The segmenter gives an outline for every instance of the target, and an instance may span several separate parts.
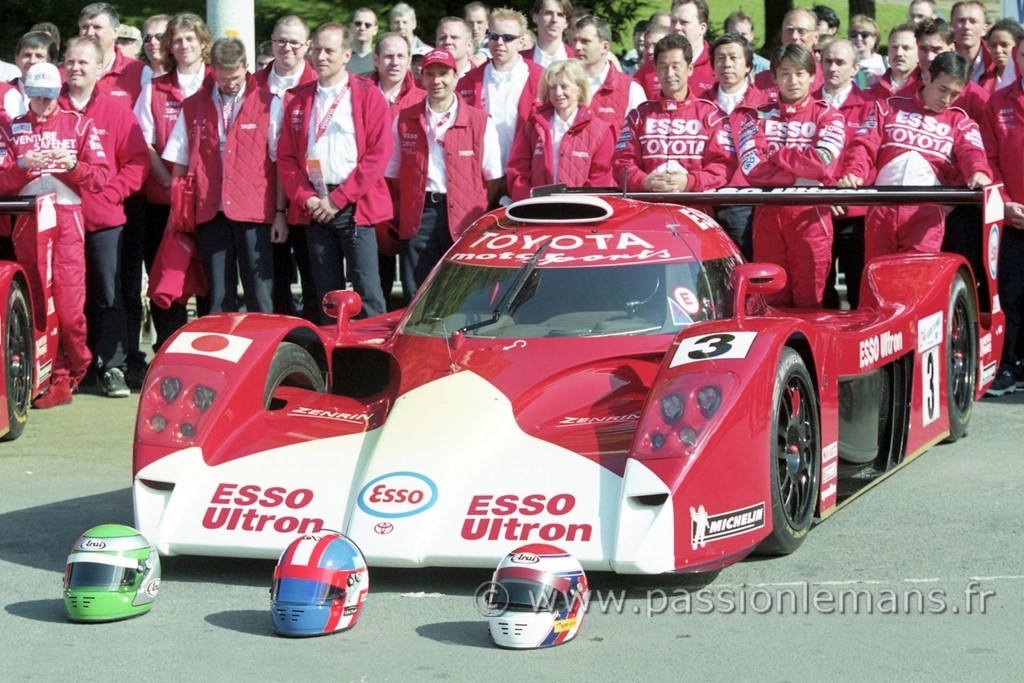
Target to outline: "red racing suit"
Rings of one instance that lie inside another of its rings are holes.
[[[741,171],[751,186],[772,186],[830,184],[834,178],[845,142],[845,124],[841,113],[820,100],[807,97],[799,103],[767,103],[755,109],[748,108],[734,112],[736,146]],[[759,206],[755,212],[753,235],[754,260],[776,263],[787,269],[789,277],[787,288],[773,297],[772,302],[782,306],[820,307],[831,262],[832,222],[829,208],[820,206]]]
[[[894,97],[875,103],[851,142],[843,161],[842,176],[851,173],[867,184],[890,185],[961,185],[977,171],[992,176],[978,125],[961,109],[953,107],[939,113],[926,109],[920,91],[912,97]],[[872,207],[868,210],[865,227],[865,261],[876,256],[906,251],[938,252],[943,240],[946,211],[942,206],[928,204]]]
[[[737,166],[728,117],[713,102],[696,98],[691,90],[683,101],[678,101],[662,98],[645,102],[627,114],[615,148],[613,159],[613,173],[616,185],[621,187],[625,178],[628,191],[641,191],[644,179],[650,174],[671,161],[688,171],[686,191],[701,191],[721,187],[729,182]]]
[[[59,349],[55,360],[54,375],[69,375],[74,385],[83,377],[91,361],[91,354],[86,344],[84,224],[81,207],[82,193],[101,193],[110,175],[107,157],[91,120],[76,113],[58,108],[47,117],[39,117],[30,111],[0,129],[0,194],[34,195],[52,191],[56,193],[57,223],[52,255],[53,301],[59,324]],[[77,165],[69,172],[59,165],[52,168],[26,170],[17,161],[27,151],[44,151],[58,148],[68,149],[76,157]]]

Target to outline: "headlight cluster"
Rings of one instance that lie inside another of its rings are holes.
[[[634,444],[635,456],[670,457],[692,453],[720,412],[723,404],[738,384],[738,380],[731,374],[717,372],[684,374],[670,379],[655,389],[652,399],[658,410],[648,409],[642,418]]]
[[[227,379],[223,374],[206,370],[199,372],[191,368],[181,368],[175,373],[169,367],[168,371],[151,378],[144,389],[137,426],[137,438],[151,444],[181,447],[191,445],[206,423],[209,412],[227,385]]]

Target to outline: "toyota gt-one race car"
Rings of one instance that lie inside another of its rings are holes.
[[[450,250],[405,311],[363,321],[351,320],[361,306],[354,292],[329,293],[325,306],[338,324],[319,329],[297,318],[260,314],[215,315],[197,319],[171,338],[152,364],[140,401],[134,448],[134,499],[137,527],[163,553],[275,558],[296,535],[330,527],[354,539],[373,566],[493,566],[509,549],[528,542],[550,542],[572,553],[585,568],[630,573],[707,571],[735,562],[756,548],[767,553],[790,553],[813,525],[849,497],[939,441],[964,436],[973,404],[994,377],[1003,326],[994,280],[1002,207],[997,192],[987,191],[985,231],[989,298],[979,303],[974,277],[965,259],[951,253],[881,257],[867,266],[858,311],[772,309],[764,297],[782,287],[787,274],[775,264],[745,264],[726,234],[705,214],[683,205],[640,201],[620,196],[556,195],[529,199],[482,217]],[[743,202],[892,203],[893,191],[766,192]],[[959,191],[946,198],[983,205],[982,192]]]
[[[49,380],[58,344],[58,325],[52,298],[52,246],[56,224],[53,193],[34,197],[0,197],[0,231],[10,234],[17,245],[18,262],[0,259],[0,356],[5,364],[0,376],[0,441],[13,440],[22,434],[27,423],[30,401],[37,396]]]

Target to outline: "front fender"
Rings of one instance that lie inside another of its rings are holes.
[[[783,347],[792,340],[806,340],[801,321],[782,317],[758,317],[742,321],[722,320],[692,326],[677,336],[667,353],[640,416],[624,477],[613,567],[619,572],[707,571],[732,563],[750,552],[771,530],[770,460],[772,399],[778,361]],[[672,525],[665,523],[665,508],[671,511]]]
[[[137,416],[134,449],[134,473],[167,454],[186,448],[199,446],[210,464],[244,455],[251,451],[224,452],[225,443],[245,432],[246,424],[264,412],[264,392],[267,373],[276,350],[284,340],[297,340],[310,350],[326,370],[326,354],[320,331],[306,321],[296,318],[263,314],[217,314],[200,318],[183,327],[168,340],[152,362],[142,393]]]

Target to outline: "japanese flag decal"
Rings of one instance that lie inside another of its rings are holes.
[[[212,357],[235,363],[239,361],[253,341],[251,339],[230,334],[181,332],[165,350],[165,353],[179,353]]]

